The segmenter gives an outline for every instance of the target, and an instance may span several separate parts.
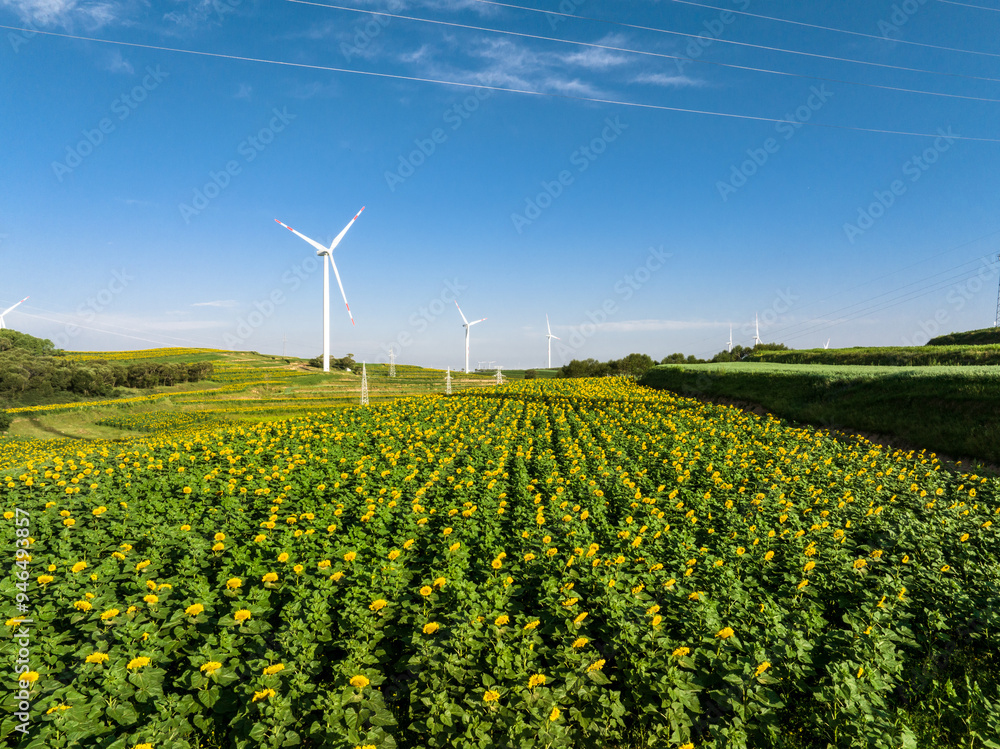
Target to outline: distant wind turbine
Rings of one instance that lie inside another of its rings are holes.
[[[12,311],[24,302],[31,297],[26,297],[12,306],[0,313],[0,329],[4,329],[6,327],[4,321],[4,316]]]
[[[488,318],[483,318],[470,323],[465,317],[456,299],[455,303],[463,319],[465,331],[465,373],[469,374],[469,352],[470,330],[471,326],[477,324],[486,320]]]
[[[829,337],[828,339],[825,345],[824,344],[824,349],[829,349],[829,347],[831,339]]]
[[[759,336],[759,322],[757,314],[755,312],[755,329],[754,346],[756,346],[762,342]]]
[[[554,336],[551,332],[551,329],[548,317],[546,313],[547,330],[548,330],[547,336],[548,352],[548,363],[547,368],[551,369],[551,340],[562,340],[558,337]]]
[[[728,343],[728,347],[727,351],[731,353],[733,347],[732,332],[732,324],[730,324],[730,334]]]
[[[363,211],[364,207],[358,212],[336,237],[328,248],[295,230],[276,219],[275,221],[315,247],[319,256],[323,257],[324,283],[323,310],[323,372],[329,372],[330,345],[329,304],[329,268],[326,262],[327,257],[333,269],[352,323],[355,325],[337,267],[333,259],[332,254],[347,232]]]

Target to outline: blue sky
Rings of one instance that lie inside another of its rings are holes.
[[[775,0],[652,1],[536,0],[534,7],[586,17],[555,16],[477,0],[343,0],[358,12],[283,0],[0,0],[0,24],[143,47],[0,29],[0,268],[0,310],[29,295],[6,324],[76,350],[114,350],[170,345],[245,349],[312,357],[321,351],[322,272],[311,247],[274,223],[274,218],[327,243],[363,205],[367,209],[334,253],[357,324],[352,327],[332,281],[332,353],[381,362],[393,342],[400,362],[443,367],[463,364],[464,334],[453,298],[473,320],[471,360],[518,367],[545,365],[545,313],[557,336],[552,363],[638,353],[712,355],[728,342],[752,343],[754,314],[761,319],[761,338],[795,347],[922,344],[929,333],[988,327],[995,317],[1000,242],[1000,134],[1000,4],[976,0],[984,9],[941,0],[823,0],[793,7]]]

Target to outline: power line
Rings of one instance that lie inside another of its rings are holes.
[[[944,278],[939,278],[910,291],[902,292],[908,287],[917,285],[941,275],[941,273],[930,276],[856,303],[828,312],[829,317],[846,311],[847,317],[843,320],[828,324],[818,324],[814,321],[805,321],[777,329],[775,332],[790,340],[829,326],[855,319],[869,313],[883,310],[925,295],[939,291],[961,281],[969,278],[971,274],[979,273],[979,268],[974,268],[957,273]],[[874,300],[901,292],[902,296],[870,304]],[[967,265],[974,262],[981,262],[981,257],[962,264]],[[941,272],[949,274],[954,269]],[[863,305],[869,305],[858,309],[853,309]]]
[[[554,42],[617,52],[633,54],[719,67],[833,83],[900,92],[984,102],[997,103],[1000,99],[953,94],[836,79],[708,60],[685,58],[675,55],[595,43],[578,41],[514,31],[392,13],[354,8],[306,0],[285,0],[288,2],[343,11],[425,23],[463,29],[507,35],[541,41]]]
[[[840,291],[823,298],[800,305],[798,309],[807,308],[830,300],[869,285],[875,282],[892,276],[904,270],[908,270],[934,259],[951,253],[1000,234],[1000,229],[979,236],[971,240],[934,254],[909,265],[902,267],[849,288]],[[878,295],[864,300],[857,304],[863,304],[883,295]],[[975,261],[967,261],[945,272],[949,271]],[[706,342],[710,339],[706,337],[699,340],[698,344]],[[796,325],[807,324],[811,321],[805,321]],[[841,324],[838,322],[825,325],[826,326]],[[854,305],[848,305],[840,309],[846,309]],[[789,326],[789,330],[796,326]]]
[[[0,24],[0,29],[26,32],[62,38],[168,52],[181,53],[223,59],[270,64],[314,70],[318,70],[424,83],[428,83],[527,95],[653,110],[702,115],[771,123],[783,123],[829,129],[928,138],[939,138],[941,133],[916,132],[820,123],[695,109],[620,100],[539,91],[473,83],[335,67],[209,52],[76,35],[4,25]],[[949,135],[950,139],[974,142],[1000,143],[1000,139],[957,135]]]
[[[698,3],[691,0],[669,0],[672,2],[719,11],[752,17],[767,20],[862,37],[895,44],[901,44],[961,53],[993,57],[1000,57],[1000,54],[949,47],[905,40],[891,39],[881,36],[860,32],[797,21],[736,10]]]
[[[995,8],[970,4],[971,3],[958,2],[955,0],[936,0],[939,2],[954,5],[995,12],[1000,12],[1000,8]]]
[[[176,344],[148,338],[95,327],[82,324],[78,322],[68,322],[66,321],[26,312],[21,312],[24,316],[55,323],[66,326],[67,328],[72,327],[103,333],[146,342],[168,347],[176,346]],[[194,342],[187,339],[180,339],[169,336],[162,336],[165,338],[173,338],[173,340],[188,343],[194,343],[201,348],[214,348],[214,346],[207,344]]]
[[[798,50],[794,50],[726,39],[719,37],[712,37],[712,43],[726,44],[798,55],[834,61],[843,62],[903,71],[995,82],[1000,82],[998,78],[931,70],[842,57]],[[701,39],[702,35],[681,32],[657,27],[653,27],[548,10],[540,9],[492,0],[475,0],[482,3],[548,15],[589,21],[639,30],[648,31],[696,39]],[[679,58],[687,62],[694,62],[694,58]]]
[[[943,282],[925,290],[916,290],[908,295],[895,300],[888,300],[884,303],[852,313],[844,319],[831,324],[818,324],[812,328],[797,332],[790,336],[782,336],[787,340],[794,340],[830,327],[857,319],[873,312],[880,312],[924,296],[943,290],[957,282],[954,281]],[[969,280],[974,277],[966,274],[965,278]]]

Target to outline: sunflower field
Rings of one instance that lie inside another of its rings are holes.
[[[652,390],[623,379],[533,381],[314,413],[280,421],[153,431],[147,438],[46,447],[44,442],[6,444],[0,487],[10,571],[0,584],[7,611],[1,745],[15,747],[189,748],[200,747],[686,747],[919,747],[930,735],[950,746],[1000,748],[1000,480],[950,470],[928,452],[902,452]]]

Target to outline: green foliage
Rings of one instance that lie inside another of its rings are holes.
[[[927,346],[975,345],[977,346],[993,344],[1000,344],[1000,328],[994,327],[990,328],[958,333],[952,333],[947,335],[939,336],[928,341]]]
[[[10,329],[0,329],[0,352],[10,351],[16,348],[33,354],[50,356],[64,353],[55,348],[53,342],[47,339],[42,339]]]
[[[993,749],[1000,730],[1000,590],[1000,481],[950,471],[931,455],[892,451],[619,381],[531,381],[374,407],[312,413],[299,419],[88,445],[5,472],[3,542],[15,552],[0,595],[31,604],[31,735],[15,734],[13,689],[6,698],[0,743],[19,749],[153,745],[189,749],[308,747],[400,749],[587,748],[809,749],[936,746]],[[15,663],[18,622],[8,621],[0,656]]]
[[[619,376],[640,377],[647,371],[655,365],[654,360],[646,354],[632,353],[619,360],[610,360],[606,362],[600,362],[592,358],[581,360],[573,360],[559,369],[559,377],[566,378]]]
[[[533,369],[530,369],[525,371],[523,375],[523,379],[527,380],[532,379],[536,379],[538,376],[537,371]]]
[[[344,357],[339,358],[331,357],[329,361],[330,370],[349,370],[353,371],[356,367],[356,362],[353,357],[353,354],[349,353]],[[319,368],[323,368],[323,357],[320,355],[308,361],[309,366]]]
[[[742,362],[738,363],[688,366],[662,366],[650,371],[640,382],[650,387],[666,389],[687,395],[734,399],[760,405],[779,416],[831,428],[847,428],[891,436],[908,445],[940,451],[953,457],[1000,462],[1000,367],[900,367],[807,365]]]
[[[7,413],[3,411],[0,411],[0,432],[6,431],[11,425],[13,421],[13,415]]]
[[[16,404],[68,394],[89,397],[112,397],[120,387],[143,389],[205,379],[211,376],[214,367],[210,362],[180,363],[134,362],[126,364],[97,360],[77,361],[62,357],[40,355],[23,348],[13,348],[0,353],[0,402]]]
[[[861,347],[841,349],[779,350],[766,350],[761,347],[751,350],[748,359],[752,361],[789,364],[859,365],[870,366],[968,366],[1000,364],[1000,344],[994,345],[957,345],[925,347]]]

